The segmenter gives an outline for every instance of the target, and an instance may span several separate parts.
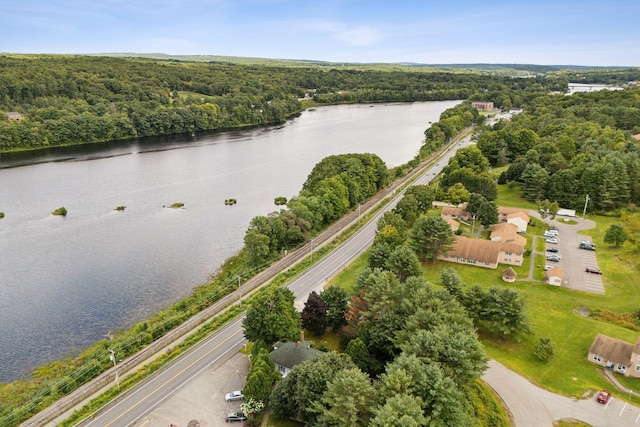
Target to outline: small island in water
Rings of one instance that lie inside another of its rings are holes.
[[[171,208],[176,209],[184,207],[184,203],[180,202],[176,202],[169,206]]]
[[[67,211],[65,207],[61,207],[52,212],[53,215],[61,216],[65,216],[67,215]]]

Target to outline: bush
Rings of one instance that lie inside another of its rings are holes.
[[[550,338],[540,338],[540,342],[536,346],[534,351],[534,355],[540,360],[544,362],[548,362],[554,354],[554,345]]]

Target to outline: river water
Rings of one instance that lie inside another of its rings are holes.
[[[194,287],[205,283],[222,263],[241,249],[245,232],[251,218],[277,210],[273,202],[276,196],[296,196],[314,165],[327,155],[368,152],[378,154],[389,168],[405,163],[416,155],[423,139],[423,132],[444,111],[460,101],[433,102],[335,106],[308,110],[283,125],[230,132],[160,138],[48,150],[29,154],[3,154],[0,163],[0,210],[6,214],[0,221],[0,381],[7,382],[22,377],[39,365],[68,355],[99,340],[111,330],[128,327],[189,295]],[[63,205],[69,211],[65,218],[50,213]],[[229,198],[238,199],[236,206],[225,206],[224,201]],[[176,202],[184,203],[184,209],[164,208]],[[124,211],[113,210],[122,204]]]

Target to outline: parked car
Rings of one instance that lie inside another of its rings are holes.
[[[606,404],[609,400],[611,396],[610,392],[605,390],[601,390],[598,395],[597,400],[599,403]]]
[[[582,249],[595,251],[596,250],[595,246],[592,242],[586,241],[584,241],[580,243],[579,248]]]
[[[558,262],[560,261],[560,257],[559,257],[556,255],[550,255],[546,257],[546,259],[547,261]]]
[[[237,412],[235,413],[228,413],[226,417],[226,421],[227,423],[232,422],[242,422],[248,419],[247,418],[242,412]]]
[[[242,392],[243,391],[231,391],[225,395],[225,401],[229,402],[230,401],[244,400],[244,396]]]
[[[544,271],[547,271],[551,269],[552,268],[554,267],[552,266],[547,264],[547,265],[544,266]]]
[[[545,243],[555,244],[559,243],[557,238],[548,238],[544,240],[547,242]]]
[[[554,247],[549,247],[551,248],[547,248],[546,251],[549,252],[555,253],[559,252],[559,249]]]
[[[557,230],[551,230],[551,229],[544,232],[544,236],[546,236],[557,237],[559,233]]]
[[[586,267],[585,271],[589,273],[598,274],[600,274],[601,276],[602,272],[597,268],[591,267]]]

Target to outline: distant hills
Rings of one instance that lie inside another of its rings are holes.
[[[89,54],[94,56],[124,57],[174,61],[197,62],[221,62],[251,65],[286,66],[351,67],[355,68],[364,67],[372,67],[389,68],[406,67],[431,68],[438,71],[449,70],[484,72],[494,74],[507,74],[514,75],[513,71],[518,71],[514,74],[543,74],[563,70],[616,70],[627,69],[636,67],[614,66],[604,67],[600,66],[562,65],[510,64],[475,63],[465,64],[426,64],[409,62],[391,63],[366,63],[344,62],[334,62],[314,60],[283,59],[212,55],[173,55],[161,53],[143,53],[123,52],[121,53],[105,53]]]

